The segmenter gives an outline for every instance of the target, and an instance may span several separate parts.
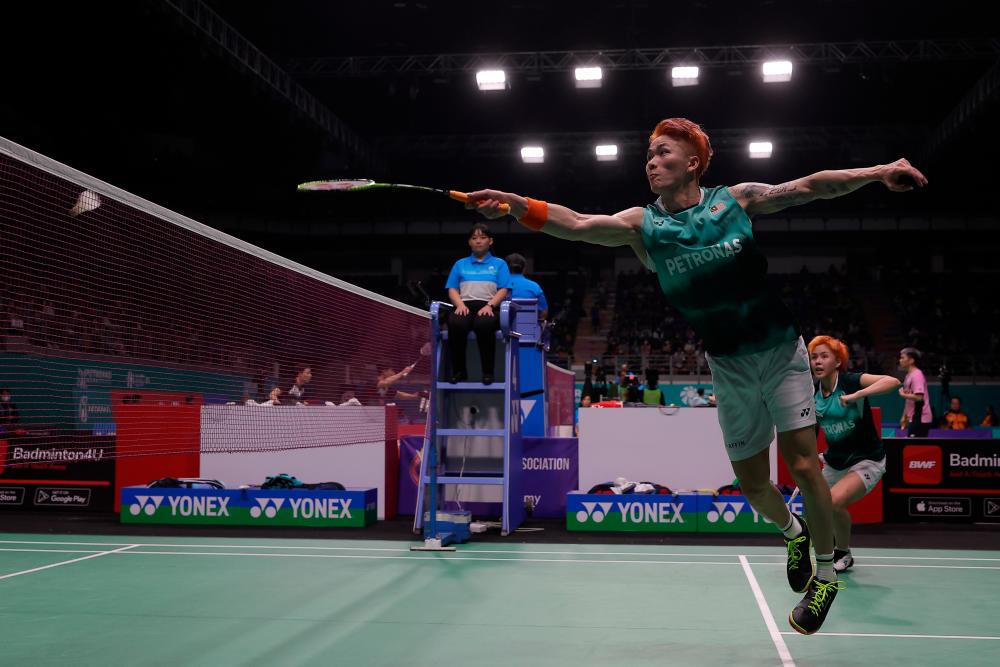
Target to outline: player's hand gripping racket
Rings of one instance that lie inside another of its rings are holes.
[[[470,199],[466,193],[458,191],[433,188],[429,187],[403,184],[378,183],[368,179],[339,179],[337,180],[326,180],[306,182],[298,185],[298,191],[330,191],[353,192],[374,189],[412,189],[432,192],[444,195],[464,203]],[[509,205],[501,204],[499,209],[505,213],[509,213]]]

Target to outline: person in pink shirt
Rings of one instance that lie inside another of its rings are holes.
[[[899,395],[905,399],[904,411],[900,423],[900,428],[906,428],[909,437],[926,437],[933,421],[933,416],[930,404],[926,379],[919,367],[921,352],[915,348],[909,347],[900,350],[899,365],[906,373],[902,386],[899,390]]]

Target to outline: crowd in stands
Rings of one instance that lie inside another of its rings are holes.
[[[865,275],[849,274],[840,267],[769,276],[797,318],[806,341],[822,333],[844,340],[850,348],[851,368],[893,373],[898,349],[877,349],[864,307],[872,288],[885,296],[899,341],[925,351],[928,376],[936,376],[940,365],[948,364],[953,375],[1000,375],[1000,304],[992,284],[970,274],[929,273],[929,268],[906,257],[894,263],[866,269]],[[157,290],[153,299],[149,284],[139,289],[99,289],[85,280],[73,285],[26,275],[8,263],[0,289],[0,350],[15,344],[53,352],[148,360],[250,373],[272,362],[267,349],[281,344],[263,341],[251,329],[234,340],[229,312],[205,303],[194,317],[172,317],[186,308],[184,290]],[[653,367],[665,375],[707,374],[703,343],[677,312],[666,303],[654,274],[644,271],[625,271],[614,282],[614,315],[608,332],[605,365],[617,367],[619,361],[638,369]],[[588,285],[585,271],[537,274],[550,303],[551,341],[549,359],[570,366],[580,317],[597,318],[609,299],[608,285]],[[443,299],[446,273],[440,269],[421,281],[402,282],[392,275],[345,277],[350,283],[424,310],[432,299]],[[581,305],[588,289],[594,292],[594,313],[585,313]],[[914,275],[934,276],[917,282]],[[872,286],[868,293],[858,285]]]
[[[628,358],[631,367],[646,368],[651,365],[668,374],[692,374],[705,371],[706,366],[702,341],[673,308],[668,305],[658,285],[656,275],[645,271],[632,271],[619,274],[616,285],[615,312],[608,336],[607,356]]]
[[[616,285],[615,314],[608,337],[606,356],[625,359],[632,367],[645,368],[652,366],[663,373],[684,375],[707,373],[703,342],[676,311],[667,304],[654,274],[644,271],[632,271],[619,274]],[[803,336],[807,341],[821,333],[835,336],[848,343],[853,368],[866,368],[878,364],[878,357],[866,324],[861,302],[842,271],[834,267],[823,273],[811,272],[804,267],[798,274],[770,275],[776,289],[798,318]]]
[[[913,280],[913,275],[927,275],[927,268],[910,258],[903,258],[897,263],[879,267],[878,278],[889,295],[894,313],[902,328],[899,332],[908,344],[925,351],[928,356],[925,366],[936,373],[942,365],[949,367],[952,375],[983,375],[994,376],[1000,373],[1000,365],[996,361],[1000,353],[1000,302],[996,295],[996,285],[980,276],[958,272],[942,273],[929,280]]]
[[[831,265],[826,272],[811,272],[804,267],[796,274],[770,275],[769,279],[798,320],[803,338],[807,342],[817,335],[829,335],[845,342],[850,354],[850,368],[869,369],[880,372],[880,359],[874,344],[864,312],[861,298],[842,269]]]

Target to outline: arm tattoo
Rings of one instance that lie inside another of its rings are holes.
[[[762,196],[778,204],[791,205],[806,203],[812,199],[806,193],[798,191],[797,186],[793,183],[785,183],[769,188]]]
[[[751,184],[744,187],[741,194],[745,199],[749,200],[754,198],[760,195],[765,191],[764,187],[757,185]]]

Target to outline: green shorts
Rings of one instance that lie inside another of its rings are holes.
[[[813,383],[809,360],[804,341],[801,337],[795,341],[787,342],[757,353],[733,357],[714,357],[707,355],[718,407],[718,416],[730,461],[737,461],[749,458],[767,448],[774,438],[775,428],[780,433],[814,425],[816,421]]]

